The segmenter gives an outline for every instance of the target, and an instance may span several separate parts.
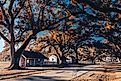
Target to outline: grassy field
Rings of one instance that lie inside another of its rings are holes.
[[[8,70],[4,68],[7,68],[10,64],[10,62],[0,62],[0,81],[3,80],[9,79],[18,77],[30,75],[38,71],[35,70]],[[8,81],[9,80],[7,80],[7,81]]]
[[[10,62],[0,62],[0,69],[3,69],[9,66],[10,64]]]

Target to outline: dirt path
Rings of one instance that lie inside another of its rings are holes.
[[[81,75],[71,80],[72,81],[114,81],[115,79],[115,74],[114,73],[106,72],[101,72],[91,71],[83,75]],[[120,80],[119,79],[119,81],[120,81]]]
[[[40,73],[37,71],[39,73],[36,73],[26,76],[14,78],[9,79],[12,81],[66,81],[71,80],[71,79],[80,75],[82,75],[86,73],[87,72],[89,71],[87,70],[86,71],[81,69],[95,69],[94,68],[99,66],[94,65],[87,65],[89,66],[79,67],[72,67],[58,68],[47,68],[49,67],[45,68],[44,66],[44,69],[52,69],[50,70],[46,70],[46,72],[41,73],[41,70]],[[36,68],[36,69],[40,69],[40,70],[43,68],[37,67]],[[8,80],[3,80],[6,81]]]
[[[71,81],[121,81],[121,72],[101,72],[95,71],[91,71],[87,73],[86,73],[83,75],[81,75],[72,79]]]
[[[121,71],[120,67],[121,69],[121,64],[106,64],[108,65],[103,65],[99,67],[94,68],[97,69],[102,69],[102,71],[97,71],[99,70],[95,71],[90,71],[86,73],[83,75],[79,75],[79,76],[72,79],[71,81],[121,81]]]

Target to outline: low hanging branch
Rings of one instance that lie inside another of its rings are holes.
[[[6,41],[10,44],[10,42],[0,31],[0,36]]]

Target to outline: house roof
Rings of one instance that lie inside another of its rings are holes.
[[[42,53],[31,51],[24,51],[22,55],[23,55],[27,58],[40,58],[49,59],[42,54]]]

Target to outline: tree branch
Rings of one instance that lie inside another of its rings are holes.
[[[116,22],[120,22],[121,20],[121,18],[120,18],[117,20],[113,18],[112,20],[110,17],[108,21],[107,17],[100,17],[92,15],[83,10],[79,7],[80,4],[77,2],[80,0],[78,0],[75,2],[76,4],[79,8],[81,11],[72,13],[75,15],[76,15],[80,13],[85,14],[89,17],[88,18],[92,19],[96,19],[106,21]],[[98,11],[105,13],[107,13],[107,11],[110,12],[108,11],[112,12],[112,9],[114,13],[115,12],[117,11],[117,13],[121,13],[121,10],[117,10],[116,8],[100,8],[98,4],[97,5],[93,5],[95,4],[88,0],[81,0],[80,3],[84,3],[88,4],[94,9]],[[95,9],[95,8],[96,8],[97,9]]]
[[[109,12],[114,12],[121,13],[121,10],[117,9],[118,8],[114,8],[108,7],[109,8],[105,7],[103,8],[104,7],[100,7],[102,6],[98,4],[93,4],[95,3],[89,0],[76,0],[77,3],[86,3],[87,4],[94,9],[98,11],[106,13]]]
[[[11,0],[10,3],[9,7],[8,12],[11,17],[12,20],[13,18],[12,8],[15,0]]]
[[[0,31],[0,36],[6,41],[10,44],[11,43]]]
[[[17,13],[15,14],[14,19],[17,17],[21,10],[24,6],[26,0],[24,0],[21,6],[21,7]]]
[[[0,24],[3,25],[4,25],[5,28],[7,26],[7,24],[1,21],[0,20]]]
[[[0,4],[0,5],[2,12],[3,15],[7,24],[9,25],[10,23],[7,15],[4,9],[2,4]]]

